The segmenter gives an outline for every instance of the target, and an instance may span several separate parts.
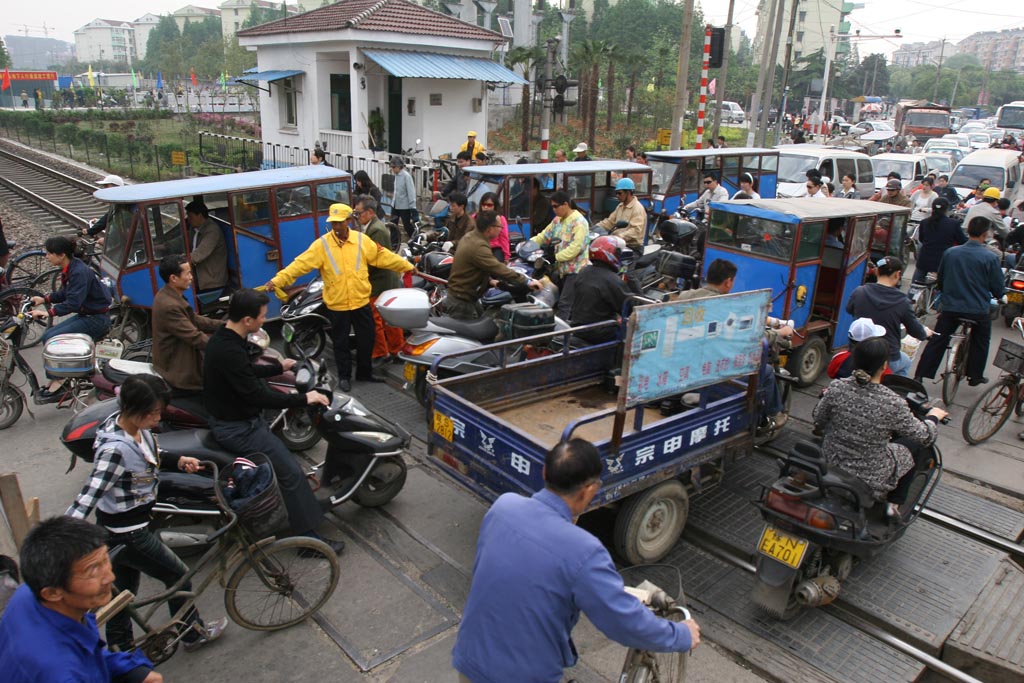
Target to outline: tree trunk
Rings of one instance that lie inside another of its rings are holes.
[[[579,76],[579,92],[578,101],[583,129],[586,130],[588,119],[590,99],[590,77],[589,70],[585,68],[581,68]]]
[[[531,91],[529,85],[522,85],[522,102],[521,106],[523,117],[521,135],[521,149],[525,151],[529,150],[531,122]]]
[[[634,96],[637,84],[638,75],[635,68],[630,71],[629,86],[629,90],[627,94],[627,100],[626,104],[627,114],[627,119],[626,124],[628,129],[631,125],[632,121],[631,121],[633,112]]]
[[[596,125],[599,94],[599,62],[595,61],[591,68],[591,96],[589,110],[590,118],[589,116],[587,131],[587,141],[590,148],[594,147],[596,131]]]
[[[613,114],[615,109],[614,102],[615,64],[613,59],[609,58],[607,73],[607,96],[606,101],[607,107],[606,130],[611,132],[613,121]]]

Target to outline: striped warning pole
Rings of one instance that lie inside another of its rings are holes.
[[[712,26],[708,23],[705,28],[705,34],[703,50],[701,78],[695,149],[702,149],[708,90],[708,83],[709,61],[712,30]],[[725,86],[721,83],[719,87]]]

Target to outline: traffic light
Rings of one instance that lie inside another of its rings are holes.
[[[711,28],[711,36],[709,60],[709,68],[721,68],[723,60],[724,50],[728,48],[725,45],[725,28]]]
[[[578,81],[568,79],[562,74],[553,79],[553,85],[556,92],[557,93],[553,100],[553,107],[556,114],[560,114],[568,106],[575,106],[578,102],[574,100],[567,100],[564,95],[569,88],[578,86]]]

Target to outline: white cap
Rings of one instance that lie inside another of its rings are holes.
[[[580,142],[573,150],[574,153],[587,152],[589,146],[584,142]]]
[[[97,181],[97,185],[103,185],[124,186],[125,184],[124,180],[120,176],[116,175],[108,175]]]
[[[855,342],[861,342],[870,338],[886,336],[886,328],[877,324],[870,318],[863,317],[855,320],[850,326],[848,335],[850,339]]]

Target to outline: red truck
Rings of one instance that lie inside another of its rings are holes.
[[[895,127],[899,135],[904,138],[913,135],[917,142],[923,145],[929,139],[943,136],[952,132],[951,125],[950,107],[923,100],[902,100],[896,105],[895,122]]]

